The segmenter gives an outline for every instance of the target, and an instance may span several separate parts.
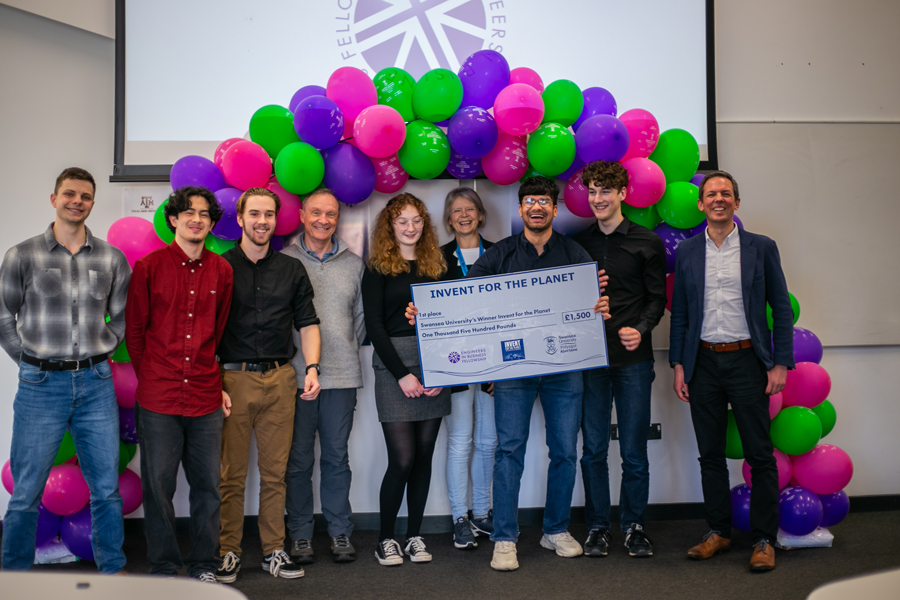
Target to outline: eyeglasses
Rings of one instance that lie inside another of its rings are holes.
[[[405,219],[398,219],[394,221],[394,224],[402,229],[407,229],[411,223],[415,229],[423,228],[424,220],[422,217],[418,217],[410,221]]]
[[[552,206],[553,202],[550,198],[544,197],[535,198],[533,197],[525,197],[522,201],[523,205],[530,207],[537,203],[542,207]]]
[[[456,208],[451,211],[451,214],[455,216],[471,214],[474,214],[478,212],[478,209],[475,207],[468,207],[464,208]]]

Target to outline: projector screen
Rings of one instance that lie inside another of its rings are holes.
[[[457,72],[464,59],[477,50],[492,49],[504,54],[511,68],[530,67],[540,75],[545,85],[557,79],[570,79],[582,89],[602,86],[616,98],[618,115],[632,108],[644,108],[655,115],[662,131],[676,127],[689,131],[701,145],[701,169],[716,167],[713,65],[712,0],[647,0],[636,2],[624,0],[333,0],[322,1],[268,0],[117,0],[116,164],[112,181],[166,181],[171,164],[184,155],[197,154],[211,158],[218,143],[228,138],[246,136],[251,115],[262,106],[276,104],[287,107],[294,92],[306,85],[325,86],[332,71],[344,66],[358,67],[372,76],[385,67],[401,67],[417,79],[430,69],[441,67]]]

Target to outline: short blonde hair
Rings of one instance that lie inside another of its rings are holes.
[[[261,196],[271,198],[275,203],[275,211],[277,215],[281,207],[281,201],[277,194],[268,189],[256,187],[258,188],[249,188],[241,195],[236,204],[236,210],[238,215],[243,215],[245,205],[248,198],[252,196]]]

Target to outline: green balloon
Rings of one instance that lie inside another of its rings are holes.
[[[572,126],[580,116],[583,109],[584,99],[582,92],[575,83],[569,80],[561,79],[550,83],[542,93],[545,111],[542,123],[557,123],[565,127]]]
[[[793,406],[782,409],[771,423],[770,434],[775,447],[788,455],[799,455],[810,451],[818,442],[822,434],[822,424],[818,416],[811,410],[805,407]]]
[[[796,324],[800,315],[800,308],[799,303],[796,298],[792,293],[789,293],[790,301],[793,313],[793,324]],[[771,306],[767,302],[766,309],[767,322],[769,330],[772,332],[774,325]]]
[[[293,114],[285,107],[277,105],[267,105],[257,110],[251,118],[249,128],[250,140],[263,147],[272,159],[276,158],[281,150],[289,144],[300,141],[293,124]]]
[[[420,179],[431,179],[441,174],[446,168],[449,163],[451,152],[449,142],[441,129],[434,125],[422,120],[417,120],[407,124],[407,136],[398,153],[398,157],[402,167],[410,176]]]
[[[698,187],[692,183],[679,181],[667,184],[665,192],[656,205],[657,210],[663,221],[678,229],[690,229],[702,223],[706,215],[698,207]]]
[[[54,466],[62,464],[74,457],[76,452],[72,435],[66,430],[59,449],[53,463]]]
[[[169,228],[166,217],[164,213],[165,207],[168,202],[166,198],[154,212],[153,224],[155,231],[160,240],[169,245],[174,240],[175,236],[174,232]]]
[[[674,182],[687,182],[693,177],[699,166],[700,160],[699,147],[693,136],[687,131],[680,129],[670,129],[661,134],[655,149],[648,158],[659,166],[665,175],[667,184]],[[695,195],[695,202],[699,196]]]
[[[822,427],[822,432],[821,437],[823,438],[829,434],[834,428],[836,421],[836,411],[832,403],[827,399],[817,406],[810,409],[819,417]]]
[[[662,219],[660,217],[655,204],[650,206],[641,208],[634,207],[624,202],[621,205],[623,214],[631,221],[652,230],[661,223]]]
[[[728,459],[741,459],[744,457],[741,440],[733,412],[730,408],[727,415],[726,443],[725,454]]]
[[[448,119],[458,110],[462,103],[463,91],[462,83],[457,74],[447,69],[438,68],[425,73],[419,81],[415,84],[412,102],[413,109],[419,118],[432,123]]]
[[[413,107],[413,95],[416,84],[415,79],[403,69],[395,67],[388,67],[378,72],[373,79],[377,93],[378,103],[395,108],[406,122],[414,121],[417,117]]]
[[[120,441],[120,450],[118,474],[122,474],[131,460],[132,460],[136,452],[136,445],[132,445],[126,444]]]
[[[223,240],[209,233],[205,239],[205,247],[212,252],[220,255],[234,247],[236,242],[233,240]]]
[[[521,182],[529,178],[533,177],[542,176],[547,176],[542,173],[536,169],[530,163],[524,174],[519,181]]]
[[[121,363],[130,362],[130,356],[127,350],[125,339],[119,345],[116,350],[110,358],[114,361]]]
[[[527,145],[527,153],[529,164],[546,176],[553,177],[565,171],[571,166],[576,154],[575,136],[564,126],[554,122],[541,125],[529,138]]]
[[[305,194],[314,190],[321,184],[324,174],[324,159],[318,150],[310,144],[298,141],[285,146],[279,154],[275,161],[275,174],[278,181],[285,190],[295,194]]]

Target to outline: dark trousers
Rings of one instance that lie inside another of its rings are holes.
[[[769,399],[765,392],[767,381],[766,370],[751,348],[728,352],[717,352],[700,347],[693,377],[689,383],[690,409],[699,449],[702,483],[708,526],[724,537],[729,537],[731,529],[730,485],[725,453],[728,404],[732,408],[742,443],[745,458],[750,466],[752,484],[750,518],[754,543],[764,538],[775,542],[778,530],[778,472],[770,436]]]
[[[220,522],[220,471],[222,443],[223,414],[221,408],[210,414],[198,417],[187,417],[157,413],[135,404],[135,412],[141,459],[141,469],[144,510],[144,530],[148,548],[148,556],[152,574],[173,574],[185,564],[191,577],[204,572],[215,572],[219,564],[218,553]],[[189,486],[191,553],[183,562],[175,534],[175,516],[173,503],[179,464],[183,465]]]

